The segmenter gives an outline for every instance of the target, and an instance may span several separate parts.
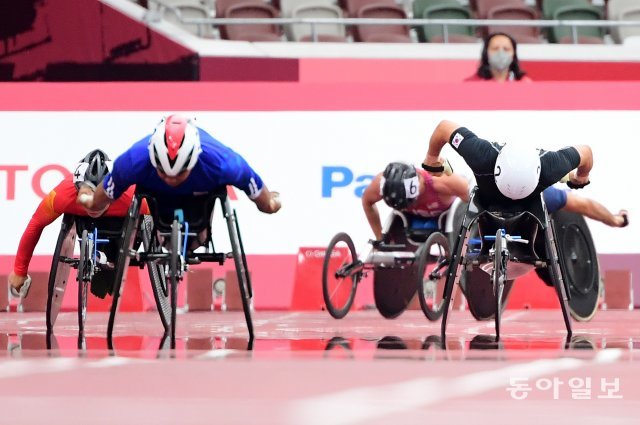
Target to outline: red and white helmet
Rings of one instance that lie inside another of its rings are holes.
[[[185,117],[177,114],[174,114],[162,119],[155,129],[150,139],[149,146],[149,153],[151,162],[154,167],[167,176],[175,177],[184,172],[193,168],[196,163],[201,150],[199,130],[191,119]]]

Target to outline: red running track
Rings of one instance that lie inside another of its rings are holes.
[[[439,340],[439,323],[428,323],[420,312],[410,311],[395,320],[385,320],[374,311],[350,313],[344,320],[336,321],[323,312],[254,312],[256,337],[252,351],[247,351],[246,329],[241,313],[191,313],[179,315],[176,350],[161,348],[161,326],[155,313],[123,313],[118,318],[112,350],[106,349],[106,313],[90,313],[83,349],[79,349],[74,313],[62,313],[57,322],[51,350],[47,350],[43,314],[0,313],[0,401],[3,423],[12,424],[274,424],[462,424],[477,423],[535,425],[543,423],[616,424],[637,424],[640,413],[640,374],[639,361],[640,315],[634,311],[600,311],[590,323],[574,323],[574,337],[567,342],[560,311],[506,311],[502,328],[503,337],[499,345],[492,341],[493,322],[475,322],[468,312],[453,311],[445,346]]]

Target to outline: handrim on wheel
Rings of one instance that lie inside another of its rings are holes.
[[[431,321],[435,321],[439,319],[443,312],[444,300],[442,296],[446,279],[450,255],[450,249],[448,239],[441,232],[436,232],[431,234],[417,252],[418,260],[418,296],[422,310],[427,318]]]
[[[350,236],[345,233],[339,233],[333,237],[329,244],[325,253],[322,278],[324,302],[331,316],[337,319],[343,318],[348,312],[355,298],[356,288],[362,273],[360,270],[354,270],[358,261],[354,244]]]

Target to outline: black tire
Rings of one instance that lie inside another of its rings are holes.
[[[165,332],[169,332],[171,325],[171,304],[168,285],[163,266],[157,262],[149,261],[146,264],[148,271],[156,305]],[[142,226],[141,233],[144,252],[155,253],[161,252],[161,245],[156,237],[154,246],[151,246],[153,226],[153,220],[151,216],[145,215],[142,220]]]
[[[93,276],[93,267],[94,267],[92,255],[93,251],[93,241],[89,239],[87,230],[85,229],[82,233],[80,244],[80,254],[77,273],[78,293],[78,319],[79,333],[83,334],[87,313],[87,300],[89,289],[89,284]]]
[[[384,318],[393,319],[401,315],[407,308],[415,296],[418,290],[418,265],[416,260],[411,264],[407,264],[401,268],[394,265],[389,267],[375,267],[373,276],[374,296],[376,308]],[[385,244],[393,244],[404,245],[407,252],[417,253],[419,245],[410,243],[407,237],[407,232],[403,221],[399,216],[395,215],[392,223],[388,231],[383,240]]]
[[[228,217],[228,229],[234,262],[245,319],[249,335],[248,350],[252,350],[254,334],[250,303],[252,296],[252,291],[250,278],[247,266],[246,257],[241,241],[239,230],[239,226],[236,220],[236,215],[234,210],[229,212]]]
[[[355,296],[356,290],[360,277],[360,273],[352,274],[345,277],[337,277],[336,274],[339,269],[346,265],[353,264],[358,260],[354,244],[352,240],[348,234],[342,232],[335,235],[330,242],[325,252],[325,256],[323,264],[322,283],[324,301],[328,311],[333,318],[338,319],[344,318],[352,306]],[[338,246],[337,256],[341,257],[344,249],[346,244],[346,257],[342,262],[332,261],[334,251]]]
[[[179,271],[178,269],[181,265],[179,260],[181,248],[181,232],[179,220],[174,220],[171,227],[171,239],[170,244],[171,248],[169,268],[170,297],[171,311],[170,333],[171,339],[171,348],[175,348],[176,320],[177,304],[179,276]]]
[[[469,311],[476,320],[483,321],[494,319],[495,313],[495,296],[491,276],[475,265],[471,270],[463,270],[461,276],[461,287],[467,300]],[[514,280],[509,280],[505,282],[502,297],[502,311],[505,310],[510,292],[513,286]]]
[[[108,322],[107,333],[109,340],[112,335],[115,323],[115,319],[118,309],[119,301],[123,287],[123,282],[130,263],[130,251],[134,244],[137,232],[140,222],[139,212],[140,206],[140,199],[136,196],[134,196],[123,225],[119,240],[120,243],[118,251],[118,255],[115,267],[115,275],[113,291],[113,298]]]
[[[577,321],[590,321],[597,311],[601,280],[598,259],[591,233],[583,216],[579,214],[562,211],[557,211],[553,216],[555,230],[558,243],[558,252],[564,276],[570,292],[569,305],[571,316]]]
[[[447,277],[448,264],[451,257],[450,247],[448,239],[441,232],[435,232],[430,235],[426,241],[419,249],[417,254],[418,258],[418,295],[421,308],[426,317],[431,321],[436,321],[442,316],[443,312],[444,300],[442,296]],[[437,251],[437,255],[432,255],[434,246]]]
[[[571,316],[577,321],[589,321],[596,313],[601,286],[599,265],[592,237],[584,217],[579,214],[559,210],[551,215],[556,232],[558,252],[562,268],[569,292],[569,304]],[[554,287],[549,268],[536,269],[536,273],[548,286]]]
[[[48,284],[48,294],[46,312],[46,322],[47,332],[51,333],[61,306],[63,300],[70,271],[71,264],[60,261],[62,257],[72,258],[76,237],[75,220],[74,216],[65,214],[63,218],[54,253]]]

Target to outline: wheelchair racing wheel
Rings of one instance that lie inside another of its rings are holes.
[[[404,312],[418,291],[418,273],[417,260],[399,267],[395,263],[388,266],[379,266],[375,267],[373,276],[374,296],[376,307],[382,316],[388,319],[394,319]],[[403,221],[399,216],[395,216],[393,221],[383,239],[385,244],[396,245],[404,245],[408,252],[416,252],[420,246],[409,241]]]
[[[419,249],[417,253],[418,260],[418,296],[422,310],[427,318],[431,321],[435,321],[439,319],[443,312],[444,300],[443,296],[450,256],[450,248],[448,239],[441,232],[434,232],[428,237],[426,241]]]
[[[87,301],[89,289],[88,286],[94,274],[94,264],[93,260],[94,240],[89,238],[88,232],[86,229],[82,231],[82,235],[80,243],[80,253],[77,273],[78,291],[78,319],[79,333],[83,333],[87,314]]]
[[[140,221],[139,213],[141,200],[136,196],[134,196],[123,224],[119,240],[118,256],[115,266],[115,275],[113,291],[113,296],[108,323],[107,328],[107,335],[110,340],[112,335],[115,323],[115,317],[118,310],[119,301],[123,288],[123,284],[130,261],[130,251],[134,244]]]
[[[351,273],[348,271],[349,266],[353,266],[358,260],[354,244],[351,238],[348,234],[342,232],[335,235],[330,242],[325,253],[322,276],[323,298],[328,311],[333,318],[340,319],[346,316],[353,303],[358,283],[362,276],[361,272]]]
[[[180,253],[181,251],[181,225],[178,220],[174,220],[171,227],[171,239],[170,243],[171,251],[170,255],[169,272],[170,294],[171,320],[170,324],[171,338],[171,348],[175,348],[176,313],[177,309],[177,301],[178,293],[177,288],[180,278],[180,274],[179,267],[181,267]]]
[[[65,214],[61,226],[57,241],[48,282],[48,294],[46,312],[46,322],[47,332],[52,332],[53,327],[57,318],[63,299],[70,271],[71,264],[64,261],[67,258],[72,258],[76,236],[75,221],[74,216]]]
[[[588,321],[594,316],[597,309],[600,290],[600,274],[598,261],[592,237],[587,224],[583,216],[579,214],[560,210],[551,215],[557,236],[557,244],[564,276],[570,292],[569,304],[571,316],[577,321]],[[548,269],[536,269],[536,273],[548,286],[554,286]]]
[[[163,266],[157,262],[152,261],[148,261],[146,265],[151,282],[152,290],[163,327],[166,333],[170,330],[171,322],[171,304],[167,282]],[[142,238],[143,248],[145,252],[154,253],[158,253],[162,252],[160,243],[157,239],[152,237],[153,225],[153,220],[151,216],[145,215],[142,220]],[[154,241],[153,247],[150,243]]]
[[[494,247],[494,262],[492,274],[492,282],[494,293],[494,314],[496,334],[496,341],[499,340],[501,314],[506,306],[506,300],[503,304],[502,297],[505,287],[508,257],[505,257],[506,241],[502,233],[502,229],[498,229],[496,235]]]

